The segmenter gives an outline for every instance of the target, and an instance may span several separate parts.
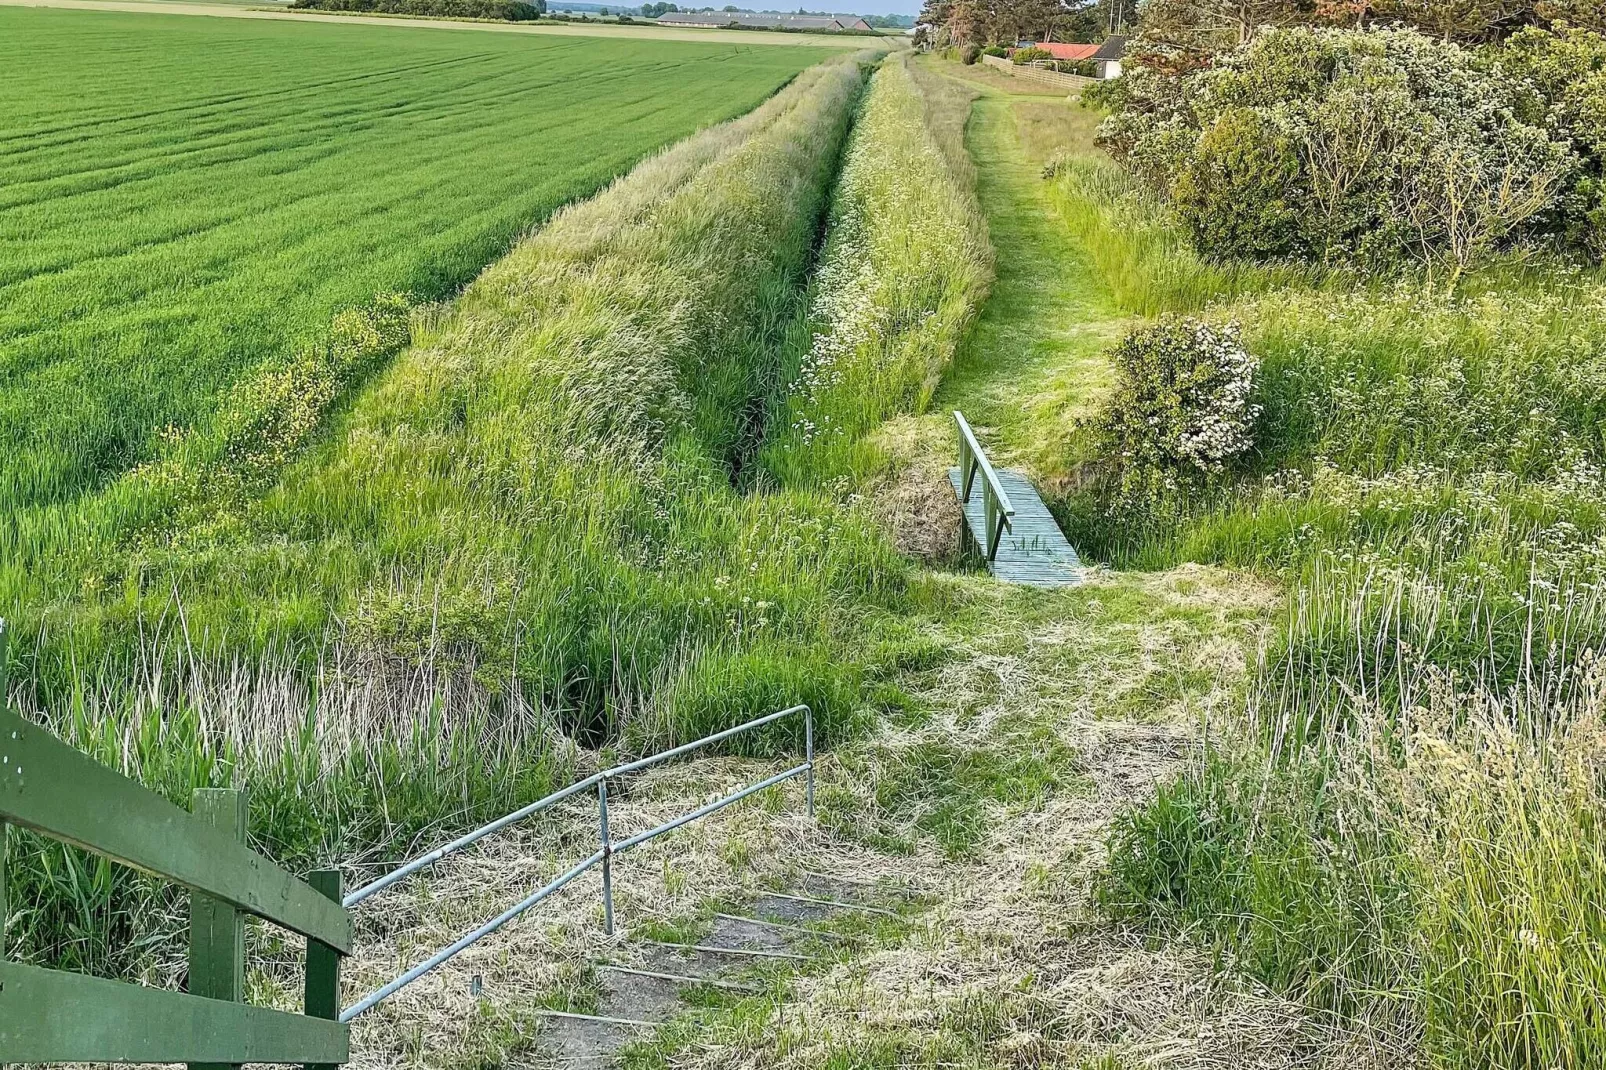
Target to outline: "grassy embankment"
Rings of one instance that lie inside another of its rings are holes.
[[[1250,694],[1248,726],[1226,724],[1220,748],[1121,825],[1105,895],[1116,913],[1203,938],[1242,970],[1380,1035],[1392,1058],[1455,1066],[1599,1066],[1606,1049],[1606,917],[1599,909],[1606,873],[1599,778],[1601,713],[1596,658],[1606,634],[1600,591],[1606,374],[1606,283],[1598,272],[1531,262],[1492,265],[1448,295],[1405,278],[1366,282],[1204,262],[1166,221],[1163,210],[1095,154],[1066,159],[1054,181],[1067,226],[1086,240],[1118,301],[1132,313],[1186,312],[1243,323],[1248,347],[1261,361],[1255,399],[1264,407],[1248,472],[1160,517],[1104,516],[1095,500],[1071,494],[1062,505],[1074,541],[1119,566],[1153,568],[1197,560],[1260,570],[1288,586],[1288,609]]]
[[[21,524],[8,564],[22,577],[23,700],[80,747],[181,799],[204,784],[248,783],[258,842],[298,866],[504,810],[567,777],[571,743],[650,746],[802,699],[816,704],[826,739],[859,716],[859,674],[874,650],[842,659],[842,631],[879,597],[896,598],[904,569],[867,519],[819,494],[743,495],[732,482],[756,451],[841,143],[863,78],[853,62],[813,67],[773,100],[644,164],[597,198],[567,210],[483,274],[448,310],[414,325],[413,344],[345,409],[334,403],[351,346],[315,349],[230,393],[215,424],[106,488],[83,512]],[[13,869],[19,902],[31,903],[11,937],[32,955],[117,970],[143,957],[121,874],[108,867],[81,874],[59,853],[25,854]],[[361,343],[369,327],[356,315],[336,325]],[[64,554],[62,535],[89,533]]]

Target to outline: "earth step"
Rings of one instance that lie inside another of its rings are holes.
[[[819,958],[794,949],[812,940],[850,941],[854,938],[812,928],[811,923],[854,913],[896,913],[878,905],[873,885],[833,882],[827,875],[808,875],[794,892],[761,893],[747,906],[748,915],[716,914],[709,932],[692,945],[652,940],[625,941],[615,961],[597,965],[603,991],[595,1016],[543,1011],[551,1022],[543,1037],[547,1054],[563,1067],[607,1067],[615,1065],[618,1051],[652,1026],[666,1022],[683,1008],[682,992],[700,983],[737,991],[761,991],[761,987],[738,980],[743,973],[768,962],[801,963]]]

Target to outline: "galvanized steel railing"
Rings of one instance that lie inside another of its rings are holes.
[[[958,432],[958,453],[960,477],[960,495],[962,503],[969,504],[975,475],[980,471],[984,478],[985,544],[981,549],[988,561],[994,560],[1003,533],[1007,530],[1011,531],[1015,510],[997,475],[980,446],[970,426],[958,410],[953,412]]]
[[[592,788],[596,788],[600,849],[520,902],[355,1003],[340,1013],[339,1022],[348,1022],[548,898],[599,863],[602,868],[605,931],[611,935],[614,930],[612,882],[612,857],[775,785],[798,776],[805,776],[808,815],[814,815],[814,759],[812,710],[806,705],[798,705],[745,723],[664,752],[607,769],[568,786],[431,851],[345,896],[341,904],[349,909],[382,890],[497,831]],[[795,714],[803,714],[805,730],[805,762],[707,805],[616,843],[611,840],[608,816],[608,782]]]

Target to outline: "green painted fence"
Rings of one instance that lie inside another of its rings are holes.
[[[5,887],[4,852],[12,823],[183,885],[190,890],[189,992],[182,993],[0,961],[0,1063],[106,1062],[119,1063],[184,1063],[204,1069],[267,1061],[329,1068],[349,1059],[349,1026],[338,1022],[340,960],[351,948],[351,922],[342,905],[339,871],[319,871],[303,882],[247,847],[245,793],[224,788],[197,792],[190,813],[91,759],[11,710],[6,700],[6,632],[0,620],[0,960],[4,952],[3,924],[9,916]],[[260,917],[307,937],[304,1015],[244,1004],[244,915]]]

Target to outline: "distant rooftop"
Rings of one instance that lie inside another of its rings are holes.
[[[871,26],[862,18],[851,16],[826,16],[717,11],[713,12],[671,12],[663,14],[655,21],[665,25],[716,27],[735,25],[752,28],[811,30],[829,32],[847,30],[872,30]]]

